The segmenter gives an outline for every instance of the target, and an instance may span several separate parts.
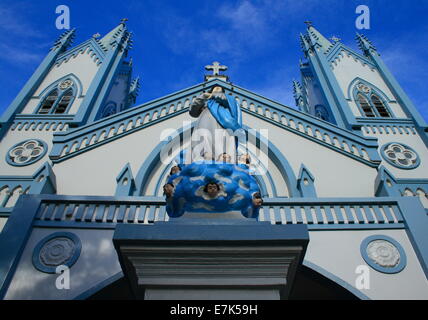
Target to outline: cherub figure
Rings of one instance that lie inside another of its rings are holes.
[[[220,190],[220,186],[215,182],[210,182],[206,184],[203,190],[209,198],[214,199],[218,196]]]
[[[173,166],[170,170],[170,174],[168,175],[171,176],[180,172],[181,170],[181,168],[177,165]]]
[[[249,154],[248,153],[246,154],[242,154],[239,156],[238,163],[240,164],[244,164],[248,166],[251,164],[251,158]]]
[[[260,207],[263,205],[263,200],[261,196],[260,192],[257,192],[253,194],[253,196],[252,203],[255,208],[259,208]]]
[[[168,183],[163,186],[163,192],[165,196],[167,199],[172,197],[174,193],[175,187],[172,183]]]
[[[226,153],[222,153],[218,158],[217,161],[221,162],[230,163],[232,159],[230,155]]]

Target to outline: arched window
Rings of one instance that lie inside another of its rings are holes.
[[[354,94],[355,100],[357,104],[360,108],[361,112],[364,117],[376,117],[389,118],[393,117],[393,116],[387,105],[385,101],[378,92],[379,91],[373,88],[373,87],[362,82],[358,82],[354,89]]]
[[[372,94],[371,99],[374,106],[378,113],[381,117],[391,117],[391,116],[384,104],[376,94]]]
[[[367,99],[364,95],[360,94],[358,94],[358,101],[361,108],[363,110],[364,116],[369,117],[375,117],[375,115],[371,106]]]
[[[38,113],[41,114],[49,114],[53,106],[58,98],[58,90],[56,89],[54,89],[44,100],[40,109]]]
[[[55,114],[64,114],[70,104],[71,101],[73,97],[73,91],[74,90],[70,89],[66,91],[59,100],[59,101],[54,111]]]
[[[98,118],[97,116],[97,120],[110,116],[117,113],[117,106],[115,102],[110,101],[105,105],[100,114]]]
[[[73,81],[71,79],[67,79],[58,84],[57,86],[46,95],[39,108],[37,114],[62,114],[66,113],[73,102],[76,92]]]

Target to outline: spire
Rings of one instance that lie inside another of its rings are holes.
[[[375,52],[377,52],[375,47],[369,39],[365,36],[358,33],[357,32],[356,37],[357,43],[359,47],[364,53],[367,57],[370,50],[372,50]]]
[[[295,80],[293,80],[293,89],[294,97],[296,100],[302,96],[302,88],[299,82]]]
[[[300,33],[300,39],[301,47],[304,52],[308,51],[310,47],[309,43],[309,39],[308,39],[307,35],[302,35],[304,34]]]
[[[307,106],[304,94],[303,93],[302,87],[300,83],[298,81],[294,80],[293,81],[293,93],[295,100],[296,105],[299,109],[299,110],[303,112],[307,112]]]
[[[140,81],[140,77],[138,76],[137,78],[132,81],[130,87],[128,95],[128,101],[129,105],[135,104],[137,96],[138,96],[140,87],[141,87]]]
[[[63,34],[62,33],[59,37],[55,42],[51,50],[60,49],[61,47],[61,51],[65,51],[71,45],[74,40],[75,36],[75,28],[65,31]]]
[[[297,186],[300,192],[302,197],[308,197],[315,198],[317,197],[315,188],[314,183],[315,179],[311,172],[307,169],[305,165],[302,164],[300,170],[299,174],[299,178],[297,180]]]
[[[132,195],[132,194],[135,189],[135,180],[133,176],[131,168],[129,163],[127,163],[116,178],[117,184],[115,195],[116,196],[128,196]]]
[[[118,26],[117,26],[102,38],[98,40],[98,42],[105,51],[106,51],[115,45],[115,43],[119,43],[120,41],[125,39],[130,38],[131,34],[127,30],[126,24],[124,23],[128,20],[126,19],[122,19]]]
[[[311,25],[309,25],[308,28],[308,33],[310,40],[312,44],[313,45],[317,44],[321,46],[324,50],[324,51],[328,51],[329,49],[333,44],[326,38],[316,29]]]

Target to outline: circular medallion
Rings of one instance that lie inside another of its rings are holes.
[[[365,93],[370,93],[371,91],[371,89],[367,86],[361,83],[357,85],[358,90]]]
[[[360,248],[363,259],[374,269],[383,273],[397,273],[404,269],[406,262],[406,256],[404,250],[398,242],[388,236],[375,235],[367,238],[363,241]]]
[[[81,248],[81,243],[79,239],[75,234],[71,233],[58,232],[52,234],[40,241],[34,250],[33,255],[33,265],[40,271],[48,273],[55,273],[58,266],[64,265],[70,267],[76,262],[80,254]]]
[[[400,255],[397,248],[391,243],[387,241],[383,240],[376,240],[369,243],[366,249],[368,257],[377,264],[383,267],[394,267],[399,264],[400,259]]]
[[[71,87],[73,85],[73,81],[69,79],[63,81],[59,84],[59,88],[62,90],[64,90]]]
[[[42,158],[46,153],[48,149],[46,143],[40,140],[36,139],[32,139],[30,140],[26,140],[17,144],[10,148],[6,156],[6,160],[10,165],[17,166],[24,166],[29,165],[36,162]]]
[[[403,169],[413,169],[420,165],[420,159],[418,155],[415,150],[405,144],[393,142],[385,145],[381,149],[381,153],[383,158],[390,164],[398,168]]]

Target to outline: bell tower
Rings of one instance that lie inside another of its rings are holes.
[[[60,36],[48,54],[0,119],[0,139],[4,137],[10,127],[20,129],[24,127],[43,130],[47,128],[58,128],[62,131],[72,127],[82,126],[131,107],[135,103],[140,86],[139,78],[132,80],[132,59],[127,59],[128,53],[132,46],[132,34],[128,30],[124,18],[120,24],[103,37],[98,33],[76,46],[70,47],[75,35],[75,29],[66,32]]]

